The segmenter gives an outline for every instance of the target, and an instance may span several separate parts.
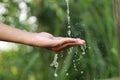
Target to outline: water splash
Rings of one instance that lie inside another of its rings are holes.
[[[75,59],[76,60],[73,60],[74,65],[79,65],[80,64],[80,60],[82,60],[84,56],[85,54],[86,56],[87,47],[88,46],[85,45],[81,46],[82,53],[80,54],[78,54],[78,50],[76,50],[76,54],[74,55]],[[74,70],[77,71],[77,68],[76,70],[77,67],[74,67]],[[82,70],[81,73],[83,72]]]
[[[86,45],[82,45],[84,46],[81,46],[82,54],[83,55],[87,54],[86,53],[87,46]]]
[[[55,69],[54,76],[54,77],[58,77],[57,71],[59,64],[57,60],[58,58],[58,54],[55,54],[53,62],[49,65]]]
[[[80,60],[81,60],[83,54],[84,56],[86,54],[85,50],[86,52],[86,45],[82,46],[81,45],[82,54],[81,55],[77,53],[79,52],[78,51],[76,48],[75,52],[75,56],[74,54],[75,59],[71,61],[73,61],[73,67],[75,71],[78,71],[78,66],[76,65],[80,64]],[[67,25],[68,31],[67,30],[68,37],[71,37],[72,34],[71,29],[71,25],[70,20],[71,22],[70,11],[69,0],[66,0],[67,8],[67,17],[68,27]],[[70,53],[73,52],[73,48],[70,48],[68,52],[68,54],[72,54]],[[81,75],[82,74],[85,72],[81,71]],[[80,55],[79,58],[78,59],[78,55],[79,55]],[[67,71],[66,74],[68,73]]]
[[[68,31],[67,30],[68,37],[71,37],[71,32],[70,19],[70,13],[69,4],[69,0],[66,0],[67,8],[67,15],[68,27],[67,25]],[[59,63],[57,61],[58,57],[58,53],[57,55],[56,53],[53,61],[51,65],[49,65],[55,68],[55,71],[54,76],[56,77],[57,72],[56,74],[58,66]],[[68,52],[69,55],[70,52],[72,51]],[[71,49],[70,48],[70,50],[71,50]]]
[[[70,19],[70,9],[69,4],[69,0],[66,0],[67,8],[67,17],[68,27],[67,25],[68,30],[67,33],[70,38],[71,36],[71,32]]]
[[[88,46],[85,45],[81,46],[82,54],[80,55],[78,54],[78,50],[76,48],[75,56],[74,54],[75,60],[71,60],[73,61],[73,67],[75,71],[78,71],[77,64],[80,64],[80,60],[82,59],[83,55],[87,54],[86,53],[86,49],[87,47]],[[65,0],[67,5],[67,12],[66,10],[67,14],[67,25],[68,23],[67,30],[68,30],[67,33],[68,37],[71,37],[72,34],[71,29],[71,25],[70,20],[71,22],[70,11],[69,0]],[[54,59],[51,65],[49,66],[53,66],[51,67],[55,68],[54,77],[58,77],[57,71],[59,64],[57,60],[58,58],[58,54],[55,54]],[[68,55],[71,55],[69,54],[73,55],[70,53],[72,53],[74,48],[73,47],[68,50]],[[65,70],[65,75],[68,76],[69,76],[69,73],[67,71],[69,70]],[[81,74],[84,74],[84,71],[81,71]],[[63,56],[64,55],[61,55],[61,59]],[[78,56],[79,55],[79,59]]]

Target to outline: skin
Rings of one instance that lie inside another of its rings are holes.
[[[56,53],[60,53],[60,52],[65,50],[71,47],[76,46],[84,45],[85,43],[85,41],[81,39],[77,38],[72,38],[60,37],[56,37],[51,34],[50,34],[46,32],[36,33],[28,32],[18,29],[17,29],[13,27],[11,27],[2,23],[0,23],[0,41],[5,41],[24,44],[28,45],[35,46],[42,48],[45,48],[52,51]]]

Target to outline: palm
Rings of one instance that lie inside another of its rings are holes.
[[[38,42],[37,41],[38,45],[40,41],[40,47],[46,48],[53,51],[58,53],[59,52],[64,50],[70,47],[80,45],[82,45],[86,42],[84,40],[71,38],[58,37],[54,37],[54,36],[48,33],[44,32],[37,34],[37,37],[36,38]]]

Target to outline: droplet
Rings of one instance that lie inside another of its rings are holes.
[[[83,72],[85,71],[81,71],[81,74],[85,73]]]
[[[80,61],[80,58],[78,58],[77,61]]]
[[[68,30],[68,36],[71,36],[71,32],[72,31]]]
[[[71,26],[68,26],[68,28],[71,28]]]
[[[82,51],[84,51],[84,46],[81,46]]]
[[[75,62],[75,60],[72,61]]]
[[[66,73],[66,76],[70,75],[68,74],[70,73]]]
[[[83,52],[82,51],[82,55],[85,55],[87,53]]]
[[[69,12],[71,11],[67,10],[67,14],[71,13]]]
[[[76,68],[76,66],[73,67]]]
[[[82,24],[82,26],[86,26],[86,24]]]
[[[76,71],[78,71],[77,67],[75,70]]]
[[[58,74],[56,73],[54,73],[54,77],[58,77]]]

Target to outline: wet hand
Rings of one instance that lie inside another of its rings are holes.
[[[48,33],[44,32],[40,33],[35,34],[34,38],[35,37],[33,41],[34,41],[33,44],[34,45],[40,47],[45,48],[54,52],[58,53],[67,49],[74,46],[84,45],[85,43],[85,41],[81,39],[77,38],[71,38],[59,37],[55,37],[52,35]]]

